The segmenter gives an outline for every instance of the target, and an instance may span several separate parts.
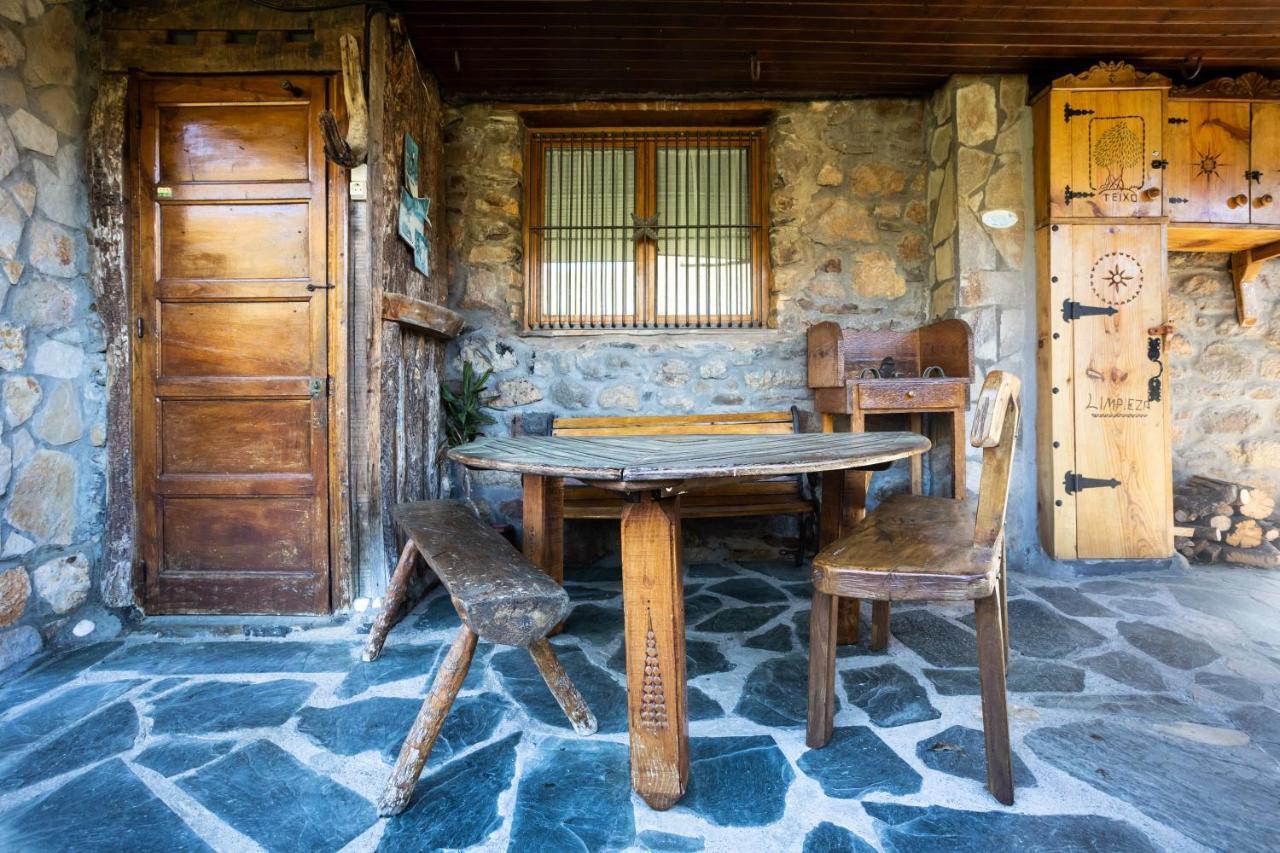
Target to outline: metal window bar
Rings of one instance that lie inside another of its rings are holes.
[[[754,173],[762,133],[756,130],[535,132],[531,138],[531,157],[541,168],[533,184],[540,216],[528,228],[531,311],[526,312],[531,329],[734,328],[763,325],[760,177]]]

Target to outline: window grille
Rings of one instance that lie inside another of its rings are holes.
[[[531,133],[526,181],[526,325],[532,330],[703,328],[743,328],[763,325],[765,299],[762,130],[613,130]]]

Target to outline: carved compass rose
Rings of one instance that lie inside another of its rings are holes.
[[[1194,164],[1198,170],[1195,177],[1203,177],[1207,183],[1211,183],[1213,179],[1222,180],[1222,176],[1219,172],[1219,166],[1224,164],[1220,163],[1221,152],[1211,153],[1197,151],[1198,162]]]
[[[1096,260],[1091,270],[1091,288],[1094,294],[1106,304],[1117,306],[1129,303],[1141,292],[1144,283],[1142,266],[1133,255],[1125,252],[1111,252],[1103,255]]]

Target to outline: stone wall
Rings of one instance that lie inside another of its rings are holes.
[[[481,103],[450,111],[446,130],[447,204],[451,304],[467,317],[467,329],[452,351],[450,370],[455,376],[464,359],[493,370],[495,433],[545,430],[551,417],[598,413],[607,415],[810,408],[813,400],[806,384],[805,329],[814,322],[833,318],[850,327],[879,328],[916,326],[926,314],[929,251],[925,197],[924,101],[886,99],[802,104],[781,109],[769,129],[771,176],[772,329],[726,332],[675,331],[658,334],[522,335],[519,330],[522,302],[521,230],[522,126],[517,114]],[[690,524],[687,542],[695,558],[701,547],[724,547],[737,556],[769,556],[795,533],[789,519],[762,536],[759,518],[742,523]],[[519,480],[504,474],[473,473],[471,494],[499,520],[519,524]]]
[[[1259,279],[1259,325],[1246,329],[1237,324],[1229,258],[1226,254],[1171,253],[1169,315],[1178,332],[1169,339],[1169,360],[1172,382],[1174,478],[1178,482],[1198,473],[1253,484],[1280,496],[1280,261],[1265,265]]]
[[[0,371],[0,408],[4,411],[0,454],[0,669],[30,655],[49,642],[88,641],[118,630],[118,620],[97,606],[93,583],[101,549],[99,534],[106,497],[103,478],[105,345],[88,286],[87,210],[82,147],[91,80],[76,59],[86,54],[86,34],[79,6],[33,0],[0,2]]]

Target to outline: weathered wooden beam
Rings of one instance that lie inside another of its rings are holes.
[[[1263,263],[1268,260],[1280,256],[1280,239],[1273,242],[1232,254],[1232,275],[1236,298],[1236,305],[1238,321],[1243,327],[1256,325],[1260,308],[1260,300],[1255,280]]]
[[[443,306],[398,293],[384,292],[382,300],[382,319],[392,321],[417,329],[433,336],[448,339],[456,337],[461,330],[464,320],[461,315]]]

